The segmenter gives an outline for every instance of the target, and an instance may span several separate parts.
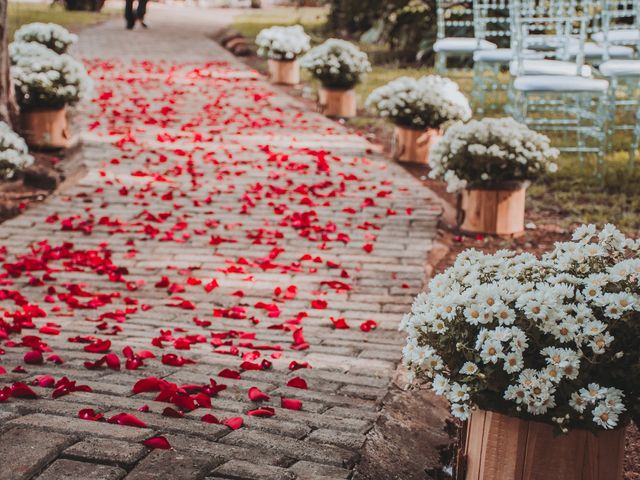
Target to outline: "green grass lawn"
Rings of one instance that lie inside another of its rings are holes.
[[[315,32],[326,23],[328,9],[324,7],[271,7],[273,8],[253,9],[235,17],[234,22],[234,27],[248,38],[254,39],[261,30],[276,25],[294,25],[299,24],[303,26],[307,32]]]
[[[571,155],[563,154],[559,162],[560,169],[557,173],[531,186],[528,192],[528,208],[541,221],[548,219],[567,228],[577,223],[612,223],[629,232],[640,232],[640,161],[634,170],[628,169],[628,153],[626,149],[630,139],[628,134],[618,133],[614,139],[612,153],[607,156],[604,180],[597,179],[594,161],[588,158],[582,161]],[[400,76],[418,77],[434,73],[432,68],[405,68],[393,63],[376,63],[377,56],[371,53],[384,52],[385,45],[361,45],[374,62],[373,71],[356,87],[360,116],[347,122],[352,126],[365,131],[373,131],[380,137],[391,137],[393,127],[382,120],[372,116],[363,109],[365,99],[372,90]],[[252,39],[263,28],[276,24],[283,25],[301,23],[317,43],[323,40],[323,23],[326,17],[326,11],[322,9],[277,8],[273,9],[263,9],[257,13],[251,12],[236,18],[235,27]],[[469,97],[473,87],[472,71],[468,70],[452,78],[459,84],[462,91]],[[496,97],[494,110],[484,116],[503,116],[502,108],[506,99],[503,95]],[[304,71],[303,81],[315,88],[318,84]],[[505,74],[501,80],[506,83],[509,76]]]
[[[68,11],[62,6],[58,4],[52,5],[49,3],[33,3],[9,2],[8,14],[9,38],[12,41],[14,32],[22,25],[34,22],[50,22],[59,24],[72,31],[77,31],[82,28],[105,20],[112,17],[121,11],[111,8],[105,8],[100,12],[72,11]]]

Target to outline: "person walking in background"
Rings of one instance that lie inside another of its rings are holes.
[[[134,14],[134,0],[126,0],[125,5],[125,9],[126,29],[133,29],[137,20],[145,28],[149,28],[144,21],[144,19],[146,12],[146,8],[147,0],[137,0],[137,7]]]

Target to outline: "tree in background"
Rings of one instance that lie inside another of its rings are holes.
[[[8,51],[8,25],[7,21],[8,9],[8,0],[0,0],[0,120],[4,121],[10,125],[14,124],[13,120],[17,117],[17,106],[15,102],[13,89],[11,84],[10,69]]]
[[[404,62],[414,62],[418,60],[425,62],[431,62],[430,55],[424,55],[430,51],[436,36],[436,11],[435,0],[364,0],[356,2],[351,0],[329,0],[330,10],[328,21],[328,28],[337,35],[357,38],[364,42],[373,44],[386,43],[393,52],[392,58],[399,59]]]

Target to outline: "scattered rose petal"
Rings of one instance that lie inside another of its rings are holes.
[[[163,436],[156,436],[145,440],[143,442],[144,445],[155,449],[165,449],[167,450],[172,448],[168,440]]]
[[[43,357],[42,352],[35,350],[27,352],[26,352],[24,356],[24,362],[27,364],[38,365],[43,363]]]
[[[236,430],[243,426],[243,418],[241,417],[230,417],[232,418],[225,419],[222,423],[227,426],[233,430]]]
[[[252,401],[267,401],[271,398],[267,394],[261,391],[257,388],[255,387],[251,387],[248,392],[248,398]]]
[[[104,415],[100,413],[96,413],[94,409],[89,408],[85,408],[87,409],[81,409],[78,414],[78,418],[91,421],[99,421],[103,419]]]
[[[374,329],[378,326],[377,322],[373,320],[368,320],[360,324],[360,328],[363,332],[367,332]]]
[[[275,411],[273,408],[269,407],[261,407],[263,408],[254,409],[247,412],[247,415],[251,416],[268,417],[275,415]]]
[[[286,409],[295,410],[301,410],[303,405],[302,401],[296,399],[284,398],[285,397],[281,398],[281,406]]]
[[[286,385],[289,387],[301,389],[306,389],[308,388],[306,380],[300,377],[293,377],[288,381]]]

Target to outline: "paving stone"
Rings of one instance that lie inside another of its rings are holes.
[[[121,466],[128,468],[132,466],[146,454],[148,449],[144,446],[140,444],[101,438],[87,438],[66,449],[62,454],[62,456],[73,459],[91,462]]]
[[[356,458],[352,452],[336,447],[320,445],[312,442],[304,441],[300,441],[288,438],[273,435],[262,432],[255,432],[241,429],[233,432],[220,440],[222,443],[272,452],[280,453],[296,459],[314,461],[318,463],[325,463],[331,465],[345,466],[347,467],[352,465]]]
[[[102,465],[65,459],[57,460],[44,471],[44,473],[37,477],[40,480],[120,480],[126,475],[126,471],[120,468],[113,466]]]
[[[227,444],[210,442],[199,438],[176,434],[167,434],[166,436],[172,446],[176,451],[185,453],[189,452],[195,455],[208,457],[215,460],[218,465],[233,460],[241,460],[263,465],[285,466],[291,463],[290,458],[284,453],[268,451],[262,451],[258,454],[256,448],[250,447],[246,448]]]
[[[188,456],[178,452],[170,450],[154,450],[139,463],[126,477],[127,480],[165,480],[188,479],[196,480],[204,477],[209,470],[214,466],[216,460],[208,459],[203,456],[196,457]]]
[[[50,432],[45,435],[41,431],[28,428],[16,427],[4,432],[0,436],[0,480],[14,480],[29,479],[39,472],[50,462],[68,445],[74,442],[74,437]]]
[[[289,470],[297,474],[298,476],[298,480],[328,480],[329,478],[339,480],[337,479],[343,480],[349,478],[350,472],[349,470],[333,466],[305,461],[299,461],[289,467]]]
[[[295,473],[283,468],[271,466],[258,465],[244,461],[232,460],[215,469],[212,473],[219,477],[234,480],[295,480],[299,477]]]
[[[141,441],[151,436],[152,431],[148,429],[96,422],[73,418],[42,414],[33,414],[14,419],[8,422],[9,424],[56,432],[65,433],[71,435],[104,437],[132,441]]]
[[[357,451],[361,448],[366,438],[365,435],[326,429],[319,429],[312,432],[308,437],[309,440],[319,444],[334,445],[348,450]]]

